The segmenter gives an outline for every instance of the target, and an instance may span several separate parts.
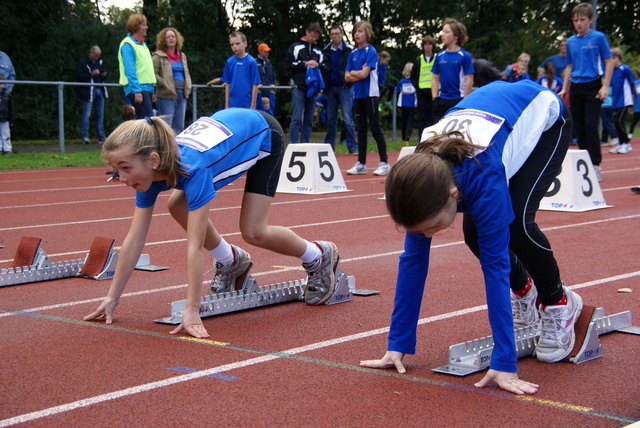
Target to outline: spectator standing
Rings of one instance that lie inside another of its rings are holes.
[[[461,47],[468,41],[466,27],[462,23],[452,18],[447,18],[444,22],[442,29],[442,39],[445,49],[437,54],[432,70],[433,122],[437,122],[443,117],[447,110],[455,105],[471,92],[473,85],[473,77],[474,69],[471,54]]]
[[[6,76],[4,80],[8,80],[15,81],[16,76],[14,67],[10,58],[4,51],[0,51],[0,73]],[[11,93],[13,89],[14,85],[13,83],[6,83],[4,89],[7,93]]]
[[[225,64],[221,80],[225,85],[225,108],[235,107],[255,109],[260,81],[260,76],[256,62],[252,56],[246,52],[247,44],[246,36],[241,31],[235,31],[230,34],[229,39],[231,49],[234,55],[228,58]]]
[[[323,54],[327,61],[329,71],[326,80],[326,88],[325,92],[327,100],[326,110],[327,114],[327,132],[324,142],[335,149],[335,142],[337,134],[338,114],[338,107],[341,111],[347,148],[350,154],[357,154],[358,148],[355,136],[355,130],[352,111],[353,97],[352,84],[345,81],[345,72],[349,55],[353,47],[344,40],[344,34],[341,26],[334,24],[330,29],[330,37],[331,41],[323,50]]]
[[[411,62],[407,62],[403,70],[403,74],[404,78],[399,81],[395,89],[398,94],[398,100],[397,105],[401,113],[401,125],[402,141],[404,146],[408,146],[411,135],[413,126],[413,122],[417,105],[416,89],[412,82],[411,78],[412,70],[415,65]]]
[[[633,71],[626,64],[622,63],[622,51],[619,47],[611,49],[613,66],[614,68],[611,81],[612,97],[612,118],[620,144],[609,149],[609,153],[625,154],[632,150],[624,122],[627,110],[634,104],[635,87]]]
[[[389,90],[393,91],[394,85],[386,83],[387,70],[391,59],[391,55],[386,51],[381,51],[378,55],[378,66],[376,70],[378,77],[378,82],[380,89],[380,100],[382,100]]]
[[[568,90],[570,82],[571,88],[569,95],[570,107],[574,122],[575,131],[579,148],[588,151],[598,181],[602,180],[600,163],[602,159],[598,130],[598,126],[602,101],[607,98],[613,69],[610,48],[605,35],[600,32],[590,28],[594,18],[593,9],[591,3],[581,3],[572,9],[572,20],[576,33],[567,40],[567,66],[564,75],[564,85],[558,96],[562,98]],[[603,61],[605,66],[603,71]]]
[[[192,90],[192,83],[189,71],[187,57],[182,50],[184,39],[177,29],[169,27],[162,29],[158,34],[156,48],[152,56],[156,81],[156,102],[159,113],[174,131],[176,135],[184,130],[186,107],[186,102]]]
[[[522,75],[522,70],[524,69],[528,76],[528,68],[530,61],[530,54],[523,52],[519,56],[516,63],[510,64],[506,66],[502,73],[503,75],[503,79],[512,82],[518,81],[517,77]],[[533,80],[530,77],[529,75],[529,80]],[[522,78],[518,79],[522,81]]]
[[[123,87],[125,95],[134,107],[136,111],[136,118],[140,119],[153,116],[153,103],[155,99],[155,85],[156,81],[151,54],[145,42],[148,27],[146,17],[141,14],[131,14],[126,23],[126,27],[129,32],[120,44],[118,51],[120,77],[119,82]]]
[[[285,56],[285,67],[290,71],[293,84],[292,93],[292,110],[290,128],[290,144],[308,143],[310,139],[317,98],[315,91],[308,92],[307,75],[316,73],[329,72],[327,62],[321,50],[317,47],[316,43],[321,33],[321,26],[317,23],[311,23],[307,28],[303,37],[298,41],[290,45]]]
[[[607,98],[602,103],[600,112],[601,124],[601,146],[618,146],[619,141],[616,128],[613,121],[612,89],[610,86]],[[609,143],[609,137],[611,138]]]
[[[567,64],[566,49],[567,42],[567,38],[563,37],[559,43],[559,53],[550,57],[546,59],[540,64],[539,68],[544,68],[544,65],[548,62],[553,63],[555,68],[554,72],[556,77],[563,79],[563,74]]]
[[[13,152],[10,133],[10,127],[13,126],[14,118],[14,107],[11,93],[6,88],[7,84],[3,83],[0,83],[0,147],[2,154],[11,153]],[[0,80],[8,80],[4,74],[0,74]]]
[[[271,49],[266,43],[260,43],[258,46],[258,56],[255,60],[257,65],[261,83],[260,84],[260,97],[263,101],[265,97],[269,99],[269,105],[268,108],[264,102],[258,102],[257,108],[274,116],[276,103],[275,90],[276,82],[275,71],[273,66],[269,59],[268,60]]]
[[[535,82],[557,93],[562,89],[563,83],[562,79],[555,74],[555,65],[550,60],[544,64],[543,69],[543,74]]]
[[[345,73],[345,81],[353,83],[355,118],[358,140],[358,161],[351,169],[347,170],[347,174],[354,175],[367,173],[366,165],[368,128],[370,128],[378,149],[380,160],[378,167],[374,170],[373,175],[387,175],[390,168],[388,162],[385,139],[380,127],[379,110],[379,89],[376,70],[378,59],[377,52],[371,44],[375,40],[372,25],[367,21],[359,21],[354,25],[353,36],[357,47],[350,53]]]
[[[433,121],[432,106],[432,69],[435,59],[434,53],[436,45],[435,41],[432,36],[426,36],[422,38],[422,54],[417,57],[414,61],[410,77],[413,85],[416,89],[418,120],[418,136],[420,137],[424,128],[431,125]]]
[[[101,48],[96,45],[91,47],[88,55],[77,63],[76,68],[76,82],[91,83],[91,86],[75,86],[76,97],[80,99],[82,108],[81,115],[81,137],[85,144],[89,144],[89,124],[92,107],[94,112],[96,132],[98,136],[98,143],[102,144],[106,138],[103,121],[104,113],[104,102],[108,95],[106,87],[102,86],[93,86],[93,84],[100,84],[104,83],[107,73],[106,69],[101,58]]]
[[[634,87],[635,85],[634,109],[633,118],[630,127],[629,132],[629,136],[628,134],[629,139],[633,138],[635,127],[640,119],[640,78],[635,81]],[[640,76],[640,68],[636,69],[636,74]]]

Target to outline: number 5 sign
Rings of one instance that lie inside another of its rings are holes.
[[[341,173],[333,150],[329,144],[316,144],[306,143],[304,144],[289,144],[284,155],[277,192],[284,193],[318,194],[348,191]]]
[[[610,207],[605,201],[594,171],[593,166],[586,150],[569,150],[562,164],[560,172],[551,185],[545,196],[540,203],[540,209],[544,210],[581,212],[585,211]]]

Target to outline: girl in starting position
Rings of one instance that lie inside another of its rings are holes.
[[[519,394],[538,392],[538,385],[518,379],[514,327],[531,326],[541,333],[534,349],[537,359],[544,362],[560,361],[570,354],[575,343],[574,325],[582,309],[582,299],[563,283],[549,242],[534,220],[541,200],[559,171],[572,136],[572,122],[569,112],[555,93],[531,81],[522,81],[517,83],[495,82],[476,90],[449,111],[441,121],[425,130],[414,154],[403,158],[394,165],[386,181],[386,204],[393,220],[406,229],[404,252],[400,257],[395,299],[387,350],[382,359],[362,361],[361,366],[377,368],[395,368],[401,373],[406,372],[402,362],[404,355],[415,353],[417,323],[428,269],[430,248],[433,235],[449,227],[458,212],[463,212],[463,229],[466,243],[480,261],[484,277],[489,317],[494,343],[489,372],[475,385],[482,388],[494,380],[505,390]]]
[[[102,158],[116,169],[119,180],[136,190],[136,205],[131,226],[122,246],[114,278],[107,296],[97,310],[83,319],[104,318],[108,324],[144,246],[157,196],[160,192],[173,189],[168,204],[170,215],[187,231],[187,300],[181,323],[171,334],[184,331],[197,338],[209,337],[199,315],[203,273],[203,247],[214,256],[216,271],[211,287],[213,293],[233,290],[237,280],[242,280],[251,266],[250,255],[242,249],[226,242],[215,229],[209,218],[210,205],[218,190],[247,172],[247,176],[239,220],[242,237],[247,243],[282,254],[300,258],[308,275],[305,296],[306,304],[320,305],[330,298],[335,288],[335,273],[339,257],[336,245],[327,241],[307,242],[288,228],[269,225],[267,221],[269,208],[276,191],[283,156],[284,134],[280,125],[272,116],[255,110],[234,108],[220,111],[209,117],[201,118],[176,137],[170,127],[160,118],[147,118],[123,123],[107,138],[102,149]]]

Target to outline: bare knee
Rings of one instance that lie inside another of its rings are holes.
[[[241,234],[244,241],[251,245],[262,248],[266,246],[268,236],[267,235],[267,228],[261,229],[263,228],[248,227],[250,228],[244,228],[241,230]]]

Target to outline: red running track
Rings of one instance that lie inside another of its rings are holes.
[[[233,426],[461,426],[620,427],[640,419],[639,336],[617,333],[600,336],[605,356],[578,366],[568,363],[544,364],[527,357],[519,362],[520,377],[541,384],[539,394],[521,398],[494,388],[476,389],[473,385],[483,373],[460,378],[435,373],[430,369],[447,363],[448,346],[490,334],[479,265],[462,241],[460,222],[435,238],[429,278],[423,302],[417,354],[405,357],[409,372],[401,376],[392,370],[371,370],[358,367],[360,359],[380,358],[385,350],[398,259],[404,236],[389,220],[382,199],[385,177],[344,175],[356,158],[345,155],[337,157],[349,192],[320,195],[278,194],[271,210],[270,223],[288,226],[307,239],[333,240],[340,248],[344,272],[357,278],[357,287],[380,290],[381,294],[334,306],[308,307],[302,303],[291,303],[208,318],[204,322],[211,335],[210,341],[168,335],[172,327],[151,321],[169,315],[169,302],[186,298],[185,234],[168,216],[165,196],[159,199],[145,250],[153,264],[171,267],[163,272],[135,271],[117,310],[113,326],[80,320],[98,306],[111,282],[72,278],[0,288],[0,427],[25,422],[30,426]],[[105,183],[107,167],[3,172],[0,176],[0,239],[6,247],[0,250],[0,268],[8,267],[22,235],[44,238],[43,248],[54,262],[85,257],[94,236],[114,237],[120,246],[126,234],[133,210],[133,191],[120,183]],[[640,184],[640,152],[613,156],[604,151],[602,191],[610,208],[578,213],[540,211],[538,221],[552,242],[565,282],[576,288],[587,304],[604,308],[608,315],[632,309],[638,326],[640,299],[638,253],[640,238],[640,196],[632,194],[629,187]],[[222,190],[214,202],[210,218],[229,242],[247,247],[256,265],[252,273],[261,285],[303,278],[298,261],[242,244],[237,226],[243,180]],[[370,154],[371,165],[377,164],[376,154]],[[618,293],[620,288],[630,288],[632,293]]]

